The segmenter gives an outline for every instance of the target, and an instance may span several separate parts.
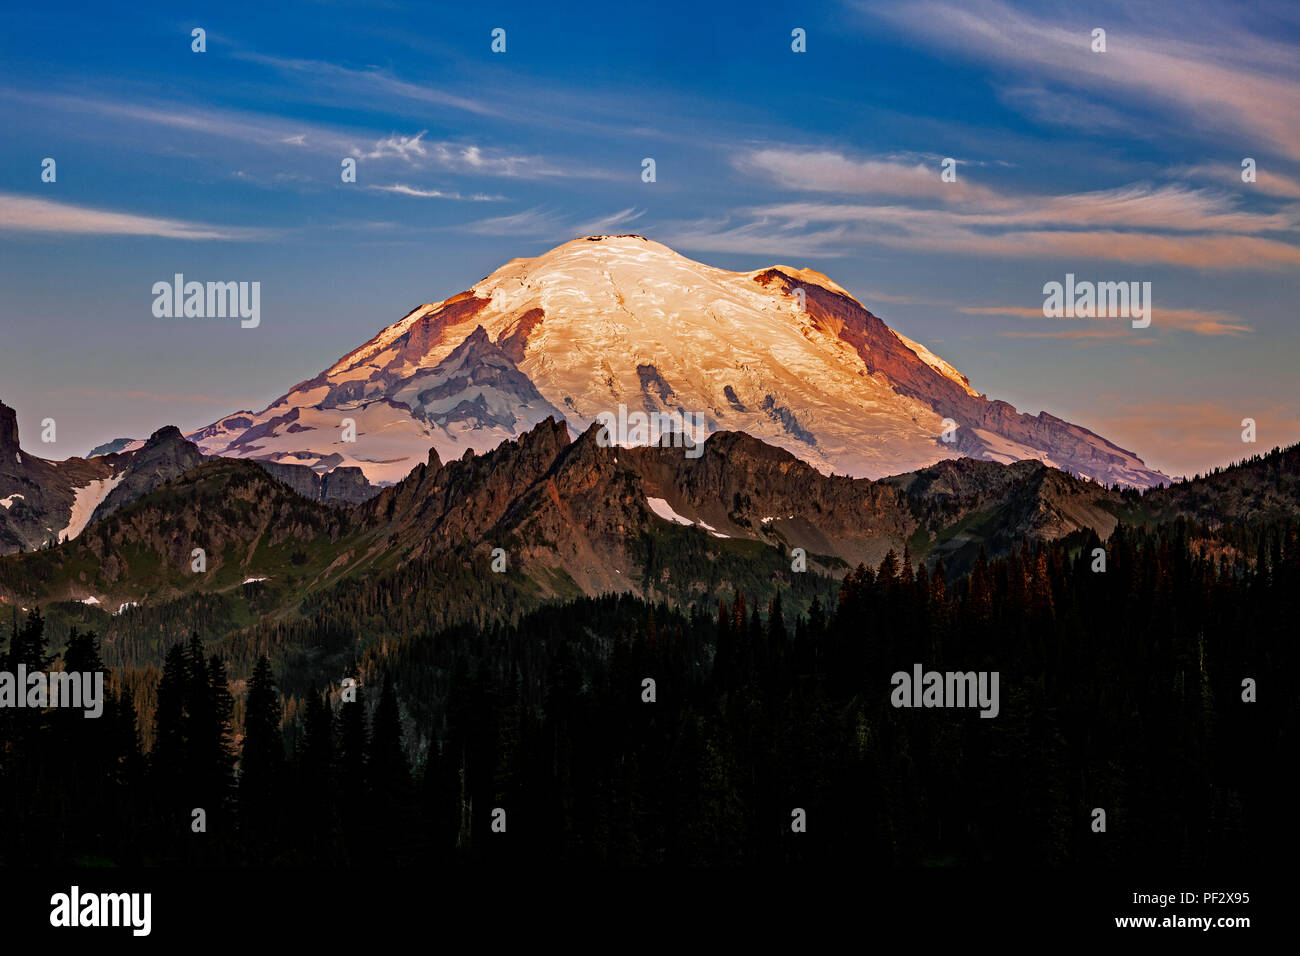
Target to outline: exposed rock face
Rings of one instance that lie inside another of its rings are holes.
[[[186,440],[176,426],[165,426],[154,433],[141,448],[130,454],[129,463],[114,487],[94,511],[91,521],[96,520],[139,500],[164,482],[181,475],[202,463],[205,458],[194,444]]]
[[[360,468],[348,466],[339,466],[321,476],[321,494],[320,501],[325,504],[336,507],[356,505],[373,498],[381,489],[369,483]]]
[[[637,588],[636,543],[673,525],[694,525],[703,547],[723,548],[744,540],[807,552],[811,566],[833,573],[860,562],[877,563],[889,549],[941,556],[958,565],[971,560],[982,544],[992,553],[1031,540],[1051,540],[1085,527],[1107,535],[1115,524],[1120,495],[1033,461],[1006,465],[967,459],[946,461],[921,471],[881,481],[824,475],[788,452],[739,433],[713,434],[696,459],[673,447],[608,448],[599,441],[597,425],[571,442],[564,424],[550,421],[492,451],[443,464],[435,457],[362,508],[360,522],[389,530],[389,542],[409,559],[459,547],[504,548],[516,566],[534,570],[560,569],[587,593]],[[960,534],[943,533],[965,521],[974,525]]]
[[[13,460],[19,450],[19,444],[17,418],[15,410],[0,402],[0,453],[6,459]]]
[[[468,450],[463,458],[442,464],[433,452],[427,465],[421,465],[396,487],[387,488],[363,508],[364,521],[392,523],[395,532],[410,543],[412,557],[459,544],[479,541],[505,518],[508,510],[546,475],[570,440],[565,424],[549,418],[524,435],[480,457]]]
[[[348,507],[367,501],[379,493],[381,489],[370,484],[360,469],[342,465],[322,474],[309,466],[262,461],[256,461],[268,474],[287,485],[304,498],[326,504],[332,507]]]

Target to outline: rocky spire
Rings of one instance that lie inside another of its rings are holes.
[[[19,439],[16,412],[0,401],[0,452],[15,453],[19,450]]]

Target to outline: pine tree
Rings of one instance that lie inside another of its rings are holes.
[[[245,735],[241,751],[239,789],[240,825],[250,849],[256,852],[272,846],[276,842],[278,817],[276,805],[278,786],[283,773],[284,751],[280,730],[281,708],[269,659],[264,654],[259,657],[250,680],[245,710]]]
[[[369,811],[376,826],[379,847],[389,859],[401,863],[410,829],[411,774],[409,764],[402,741],[402,731],[396,694],[391,677],[386,676],[373,719],[366,764]]]
[[[211,655],[207,665],[207,712],[210,716],[210,729],[208,777],[212,813],[224,817],[229,810],[234,797],[235,778],[234,773],[236,758],[233,741],[234,698],[230,691],[225,663],[218,655]]]
[[[349,689],[355,700],[341,699],[337,713],[338,732],[337,763],[337,786],[340,819],[349,851],[362,851],[366,842],[364,811],[367,737],[363,689],[358,678],[353,676],[356,682]]]
[[[174,796],[181,785],[186,759],[185,714],[185,693],[186,673],[184,644],[176,643],[169,648],[165,657],[162,675],[158,685],[155,715],[154,745],[150,755],[150,770],[158,785],[158,793],[165,799]]]

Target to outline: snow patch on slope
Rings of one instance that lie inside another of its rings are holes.
[[[665,520],[686,526],[697,527],[708,532],[711,536],[719,538],[729,538],[730,536],[717,530],[712,526],[702,520],[694,521],[679,514],[673,509],[666,499],[647,496],[646,500],[652,511],[659,517]]]
[[[85,487],[74,489],[75,497],[68,526],[59,533],[58,542],[62,543],[73,540],[79,536],[89,522],[95,510],[125,478],[128,472],[124,471],[119,474],[105,479],[93,480]]]
[[[665,520],[688,526],[694,526],[693,521],[676,513],[665,499],[656,497],[647,497],[647,503],[654,513]]]

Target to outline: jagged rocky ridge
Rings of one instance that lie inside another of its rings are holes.
[[[493,550],[504,550],[512,578],[532,600],[619,591],[676,600],[728,588],[727,566],[741,573],[786,574],[794,548],[804,549],[809,573],[837,576],[861,562],[876,564],[889,549],[961,572],[982,549],[991,555],[1088,528],[1105,539],[1120,520],[1148,524],[1187,516],[1207,524],[1259,514],[1275,521],[1300,517],[1300,447],[1199,480],[1140,494],[1111,490],[1030,460],[1007,465],[970,459],[950,460],[880,481],[824,475],[791,454],[740,433],[715,433],[695,458],[679,447],[611,447],[602,443],[596,426],[573,439],[566,424],[549,418],[522,436],[481,455],[470,452],[444,463],[435,451],[403,481],[351,509],[327,509],[271,479],[261,463],[211,459],[92,525],[81,538],[50,551],[0,559],[0,599],[12,603],[76,599],[113,607],[164,600],[194,591],[237,591],[249,581],[269,580],[282,614],[295,615],[302,598],[359,575],[386,574],[409,565],[452,560],[477,579],[489,578]],[[211,574],[193,575],[187,568],[192,547],[209,548]],[[496,613],[476,606],[460,609],[467,614]]]

